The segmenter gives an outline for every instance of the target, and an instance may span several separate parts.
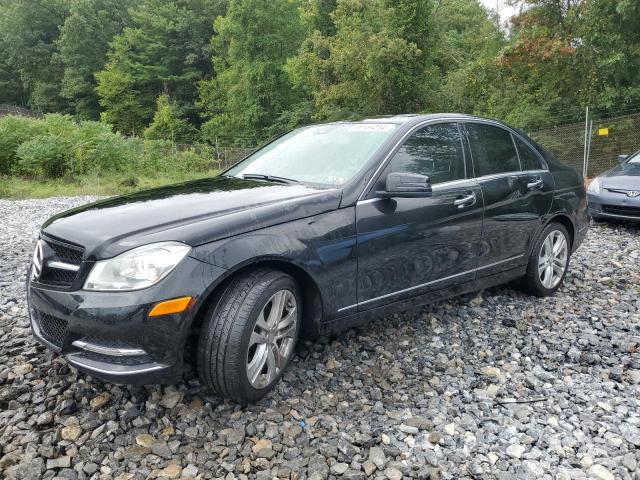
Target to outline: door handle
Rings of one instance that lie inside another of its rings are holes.
[[[527,188],[530,190],[536,189],[540,189],[544,184],[544,183],[541,177],[538,177],[532,182],[527,183]]]
[[[473,206],[476,202],[477,198],[476,197],[476,193],[472,192],[470,194],[456,198],[453,203],[454,205],[460,209],[465,207],[468,206]]]

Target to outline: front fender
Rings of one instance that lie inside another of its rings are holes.
[[[227,270],[225,278],[245,267],[263,262],[274,261],[290,264],[302,270],[313,280],[321,294],[324,320],[330,320],[336,317],[339,308],[356,303],[357,299],[356,282],[357,266],[355,254],[356,237],[355,226],[355,209],[350,207],[270,227],[198,246],[191,251],[190,255],[202,261]]]

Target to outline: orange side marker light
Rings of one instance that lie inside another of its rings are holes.
[[[186,296],[160,302],[154,306],[151,310],[148,315],[149,317],[153,317],[171,314],[181,313],[186,310],[189,306],[191,302],[192,298],[191,296]]]

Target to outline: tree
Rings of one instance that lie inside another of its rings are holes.
[[[366,2],[359,0],[338,0],[336,8],[331,17],[335,27],[335,35],[329,35],[317,30],[310,35],[299,54],[288,61],[287,71],[294,86],[312,98],[315,109],[315,119],[333,119],[366,115],[389,114],[425,109],[429,105],[428,93],[435,80],[433,66],[428,55],[429,39],[428,19],[432,6],[429,0],[371,0]]]
[[[326,36],[330,36],[334,35],[336,30],[331,15],[335,9],[337,4],[337,0],[311,0],[300,6],[301,19],[307,30],[307,35],[317,31]]]
[[[297,100],[283,68],[287,58],[296,52],[302,40],[304,33],[298,9],[298,0],[230,0],[226,16],[217,18],[214,27],[217,34],[212,38],[213,62],[216,77],[201,83],[199,104],[207,121],[203,127],[204,137],[212,141],[217,137],[228,139],[237,139],[248,134],[252,137],[251,141],[269,136],[268,129],[279,115],[287,111]]]
[[[57,43],[59,59],[64,68],[60,95],[69,102],[70,108],[78,117],[88,119],[98,119],[100,110],[94,74],[104,67],[109,44],[115,35],[121,33],[130,20],[128,8],[137,4],[138,0],[75,0],[71,5],[69,14],[61,28]]]
[[[433,34],[433,39],[430,54],[439,73],[440,79],[432,96],[434,110],[482,114],[487,112],[487,101],[491,93],[497,68],[494,61],[506,41],[498,23],[498,18],[490,16],[477,0],[440,0],[434,10],[429,21]]]
[[[134,135],[142,129],[145,123],[146,110],[139,100],[140,95],[138,91],[134,90],[135,82],[131,74],[108,67],[96,75],[98,85],[96,89],[100,97],[100,103],[104,109],[100,116],[101,120],[112,125],[117,131]]]
[[[583,84],[579,92],[586,102],[602,114],[614,113],[627,110],[631,107],[639,108],[640,102],[640,3],[636,1],[622,0],[584,0],[581,11],[581,20],[578,30],[578,37],[583,41],[579,45],[579,54],[584,73],[582,76]]]
[[[153,120],[149,126],[145,129],[144,134],[145,138],[151,140],[163,139],[182,143],[192,141],[196,133],[194,128],[186,121],[180,117],[174,105],[167,94],[161,94],[157,100],[157,106]]]
[[[66,111],[65,101],[60,96],[60,85],[62,74],[62,66],[55,60],[56,42],[59,26],[64,22],[69,10],[69,0],[0,0],[0,63],[13,73],[0,75],[0,81],[6,82],[10,88],[19,89],[14,93],[4,94],[0,93],[0,97],[6,96],[8,101],[20,100],[22,105],[41,111]]]
[[[130,10],[131,26],[124,29],[123,33],[114,38],[107,56],[108,60],[104,69],[96,75],[98,83],[97,91],[106,117],[126,133],[134,133],[124,128],[137,128],[148,123],[152,118],[157,96],[164,92],[170,95],[181,115],[197,125],[199,118],[194,103],[197,94],[198,82],[209,77],[211,72],[209,41],[213,33],[212,19],[224,10],[220,0],[144,0],[140,5]],[[120,99],[112,93],[119,91],[126,82],[129,93]],[[127,106],[133,101],[137,107],[134,112],[127,112]]]
[[[488,109],[492,115],[522,127],[533,128],[575,109],[575,91],[581,72],[575,44],[575,30],[579,17],[579,5],[569,0],[530,0],[527,10],[512,19],[512,31],[510,40],[499,53],[495,61],[498,69],[494,82],[494,90],[488,102]]]

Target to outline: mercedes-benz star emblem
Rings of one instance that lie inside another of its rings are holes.
[[[36,245],[36,247],[33,256],[32,277],[35,279],[39,278],[42,272],[43,260],[44,255],[43,250],[43,244],[44,244],[43,240],[39,240]]]
[[[640,191],[628,191],[627,194],[628,197],[634,198],[640,196]]]

